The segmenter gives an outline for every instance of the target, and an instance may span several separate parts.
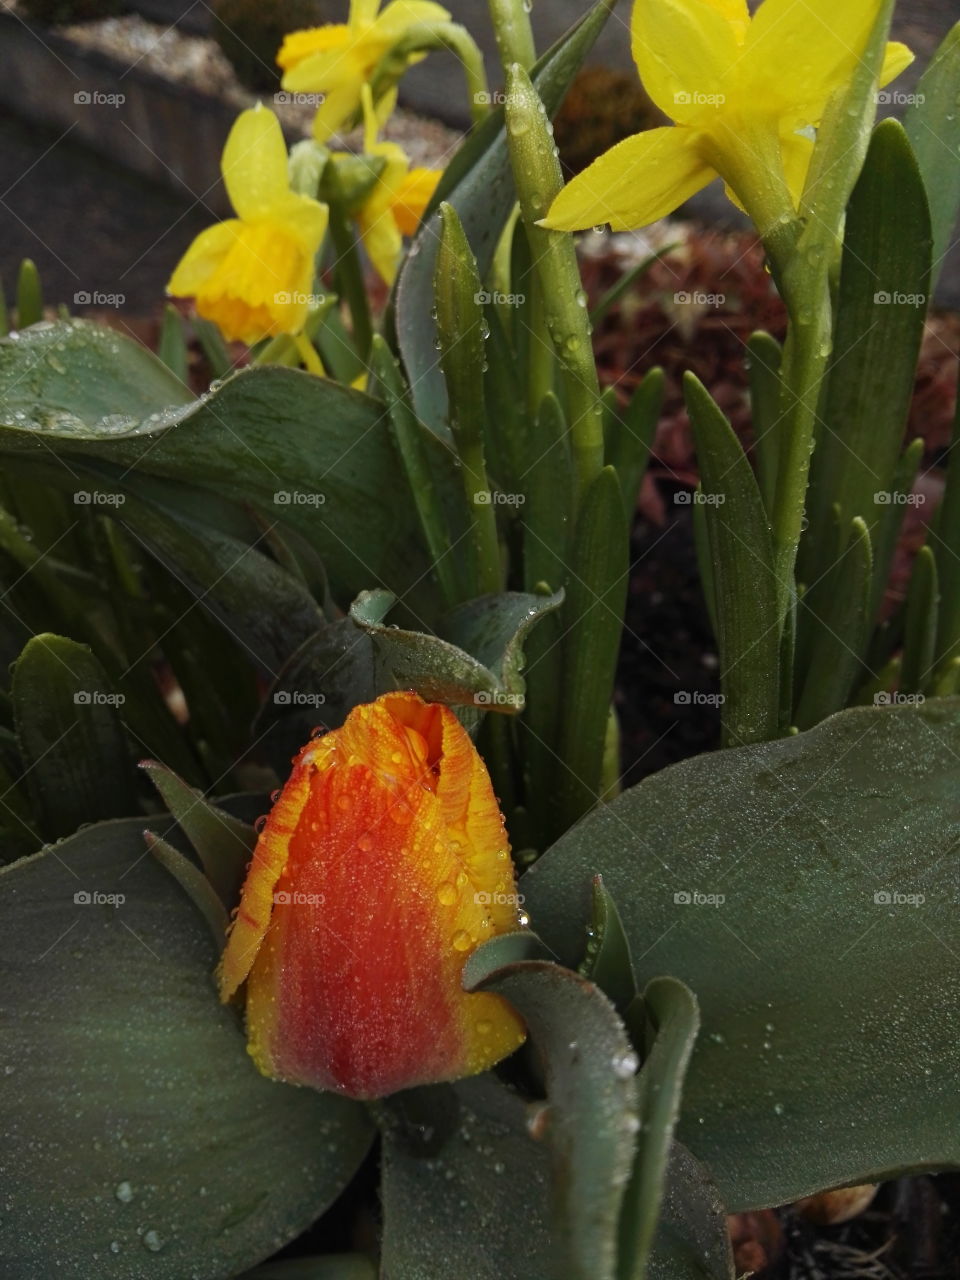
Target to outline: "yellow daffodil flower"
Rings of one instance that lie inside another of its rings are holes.
[[[325,96],[313,122],[314,137],[321,142],[325,141],[360,111],[362,89],[383,57],[416,25],[450,22],[450,13],[441,6],[428,0],[394,0],[378,15],[380,0],[351,0],[347,24],[326,25],[294,32],[286,36],[277,56],[277,63],[284,72],[282,83],[284,89],[292,92],[321,93]],[[395,103],[395,94],[387,96],[387,115]],[[414,54],[407,59],[408,66],[426,55]]]
[[[640,228],[670,213],[719,174],[727,184],[728,193],[766,231],[759,213],[777,205],[798,209],[815,141],[813,136],[831,96],[849,82],[868,41],[878,10],[878,0],[765,0],[752,18],[745,0],[636,0],[632,15],[632,52],[644,85],[654,102],[675,122],[673,126],[651,129],[620,142],[569,183],[556,199],[542,224],[551,229],[576,230],[608,222],[615,231]],[[903,44],[889,43],[879,84],[886,85],[909,64],[913,56]]]
[[[199,234],[182,258],[166,288],[173,297],[195,297],[197,313],[216,323],[227,340],[252,344],[267,336],[300,333],[307,318],[314,279],[314,259],[327,229],[328,207],[289,188],[286,146],[276,116],[259,105],[240,114],[228,137],[221,163],[225,185],[237,217],[216,224]]]
[[[363,106],[365,118],[365,155],[383,158],[386,164],[364,203],[354,215],[363,244],[377,272],[388,285],[392,285],[400,262],[403,237],[414,235],[439,181],[442,171],[419,167],[411,169],[409,158],[399,144],[377,141],[377,121],[369,88],[365,85],[363,93]]]

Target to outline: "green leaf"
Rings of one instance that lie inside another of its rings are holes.
[[[383,1126],[383,1168],[381,1194],[384,1214],[381,1274],[403,1280],[448,1280],[453,1258],[473,1280],[528,1280],[532,1277],[569,1276],[555,1262],[548,1204],[548,1153],[544,1144],[533,1140],[526,1126],[531,1111],[490,1073],[449,1086],[443,1085],[396,1096],[388,1101]]]
[[[437,209],[442,201],[450,202],[459,214],[466,236],[478,260],[481,279],[485,278],[501,235],[516,199],[504,123],[504,111],[500,106],[468,140],[445,171],[399,277],[394,300],[398,344],[414,398],[414,407],[421,420],[434,431],[443,431],[446,415],[446,396],[442,374],[435,356],[436,325],[432,318],[433,284],[439,242]],[[557,110],[573,78],[607,20],[616,0],[600,0],[563,38],[540,59],[533,71],[534,84],[550,116]]]
[[[658,1227],[654,1251],[648,1270],[648,1280],[734,1280],[735,1274],[726,1212],[707,1170],[681,1143],[674,1143],[669,1163],[662,1215]]]
[[[935,551],[941,596],[936,651],[939,675],[960,653],[960,446],[960,396],[958,398],[942,502],[928,533],[928,542]]]
[[[642,997],[652,1040],[638,1078],[638,1114],[642,1136],[621,1212],[618,1280],[644,1280],[655,1236],[680,1103],[683,1082],[700,1023],[696,999],[684,984],[671,978],[659,978],[648,983]]]
[[[43,320],[43,302],[41,281],[37,267],[31,259],[22,259],[18,275],[17,298],[17,327],[22,330]]]
[[[211,977],[217,953],[203,920],[168,873],[144,853],[141,820],[92,827],[56,848],[3,869],[0,908],[3,961],[0,1103],[6,1150],[0,1247],[8,1280],[28,1280],[61,1272],[108,1275],[119,1280],[183,1280],[187,1275],[228,1276],[258,1263],[299,1233],[333,1202],[352,1177],[370,1145],[372,1130],[363,1107],[338,1097],[270,1082],[252,1067],[235,1011],[219,1004]]]
[[[923,183],[908,140],[898,121],[886,120],[875,129],[866,162],[849,204],[841,269],[833,361],[825,394],[811,472],[811,488],[808,503],[810,524],[801,546],[800,580],[809,585],[824,575],[835,557],[831,529],[838,508],[841,528],[847,529],[856,516],[864,520],[873,538],[885,510],[901,451],[928,301],[930,273],[930,223]]]
[[[522,961],[491,970],[483,947],[467,960],[462,981],[469,990],[493,990],[514,1004],[526,1023],[529,1035],[544,1060],[547,1092],[546,1138],[551,1150],[556,1207],[552,1231],[569,1280],[611,1280],[616,1270],[616,1234],[620,1206],[636,1146],[636,1056],[612,1005],[595,985],[549,961]]]
[[[121,336],[81,322],[35,327],[16,341],[0,339],[0,401],[4,401],[10,430],[0,430],[0,456],[44,474],[55,486],[77,487],[66,467],[97,464],[106,479],[139,494],[150,480],[152,500],[175,509],[188,485],[192,518],[208,495],[219,505],[249,506],[303,534],[328,565],[333,588],[345,600],[373,582],[389,582],[412,609],[431,613],[437,604],[436,588],[424,575],[429,563],[407,487],[397,483],[396,456],[381,404],[363,394],[299,371],[273,367],[251,367],[226,380],[218,390],[187,408],[164,411],[163,406],[184,405],[184,389],[150,353]],[[436,489],[442,502],[456,483],[453,465],[439,441],[433,441]]]
[[[631,517],[634,512],[642,481],[648,465],[663,401],[665,378],[662,368],[654,368],[647,373],[635,391],[622,415],[616,407],[607,420],[605,427],[605,461],[616,469],[620,482],[625,512]]]
[[[564,830],[597,803],[602,790],[601,778],[608,719],[625,605],[629,567],[629,530],[617,475],[611,467],[604,467],[586,494],[578,514],[571,555],[567,600],[561,619],[565,628],[562,696],[559,793],[554,808],[554,831]]]
[[[359,1254],[332,1254],[318,1257],[289,1259],[265,1264],[243,1274],[238,1280],[377,1280],[377,1269],[369,1259]]]
[[[6,425],[72,438],[98,429],[106,433],[127,429],[155,412],[173,405],[187,405],[195,399],[190,391],[148,349],[110,329],[80,320],[35,324],[26,332],[0,340],[0,420]]]
[[[810,728],[846,704],[862,670],[861,656],[865,651],[870,632],[873,558],[870,537],[864,521],[858,517],[853,520],[845,545],[821,583],[803,597],[799,606],[811,638],[812,651],[794,723],[801,729]]]
[[[254,829],[213,804],[162,764],[148,761],[141,766],[155,786],[173,818],[191,842],[201,862],[205,874],[224,905],[231,910],[239,901],[241,888],[257,839]]]
[[[564,964],[576,963],[583,921],[589,910],[591,876],[599,872],[617,902],[641,982],[668,972],[687,984],[699,1001],[703,1027],[686,1078],[679,1137],[708,1164],[731,1211],[788,1202],[825,1187],[880,1180],[901,1170],[960,1166],[954,1055],[960,1018],[956,965],[960,934],[953,863],[960,827],[957,815],[957,760],[960,753],[960,700],[950,698],[911,708],[852,709],[796,737],[695,758],[661,772],[585,819],[540,859],[519,883],[534,926]]]
[[[214,379],[221,379],[231,371],[232,363],[229,352],[216,324],[196,316],[193,320],[194,331],[204,353]]]
[[[780,441],[777,428],[781,418],[782,388],[780,378],[780,370],[783,353],[780,343],[768,333],[757,330],[747,341],[752,426],[759,482],[767,514],[771,518],[775,507],[776,484],[780,452]]]
[[[923,546],[914,561],[906,605],[904,642],[899,692],[908,696],[922,694],[930,683],[934,665],[939,605],[939,593],[936,558],[930,546]]]
[[[515,592],[481,597],[457,608],[440,621],[441,636],[395,628],[384,621],[395,600],[389,591],[362,592],[351,608],[351,619],[371,636],[373,643],[376,687],[379,692],[397,688],[413,688],[429,701],[516,714],[524,707],[523,647],[526,636],[539,619],[558,608],[563,600],[563,592],[544,597]]]
[[[960,96],[960,22],[948,33],[918,84],[916,95],[905,116],[905,127],[922,175],[929,203],[933,230],[933,287],[940,275],[953,234],[960,200],[960,142],[957,137],[956,124],[957,101]]]
[[[780,632],[773,545],[769,525],[755,475],[731,426],[708,392],[693,374],[687,373],[683,384],[696,443],[706,526],[713,567],[712,584],[717,621],[723,696],[723,722],[726,744],[732,746],[772,738],[779,732]]]
[[[151,831],[145,829],[144,836],[148,849],[158,862],[177,882],[204,917],[218,946],[223,947],[228,930],[229,917],[223,902],[206,876],[185,855]]]
[[[133,764],[129,754],[120,713],[123,697],[114,692],[103,668],[88,648],[60,636],[45,634],[31,639],[14,666],[12,682],[13,707],[27,787],[40,828],[47,839],[72,834],[80,825],[105,818],[130,815],[138,810]]]
[[[586,953],[579,972],[602,989],[622,1017],[638,994],[628,942],[614,901],[603,885],[602,876],[596,875],[593,880],[592,916]]]
[[[188,352],[181,319],[178,311],[173,305],[168,303],[165,308],[162,322],[157,354],[162,363],[189,389],[188,374]]]

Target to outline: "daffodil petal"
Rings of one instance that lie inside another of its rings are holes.
[[[763,0],[751,23],[745,46],[745,93],[774,113],[787,113],[800,123],[817,125],[830,94],[849,80],[864,52],[879,8],[874,0]]]
[[[905,44],[898,42],[889,42],[886,47],[885,56],[879,80],[879,87],[883,88],[901,74],[915,59],[915,55]]]
[[[740,58],[739,28],[729,15],[732,5],[711,0],[636,0],[631,21],[632,50],[643,84],[653,101],[672,119],[685,123],[692,122],[713,111],[735,92]]]
[[[782,162],[787,184],[791,194],[795,208],[799,209],[801,198],[805,188],[814,146],[813,137],[794,132],[782,136],[780,142]]]
[[[289,189],[287,149],[277,116],[259,105],[242,112],[231,129],[222,157],[222,169],[225,186],[234,209],[242,219],[255,219],[262,216],[276,203],[278,196]]]
[[[297,30],[286,35],[276,56],[276,63],[284,72],[317,54],[335,54],[345,48],[350,42],[350,27],[345,24],[328,24],[322,26]]]
[[[375,19],[379,8],[380,0],[350,0],[349,9],[349,23],[351,27],[358,27],[371,24]]]
[[[167,286],[166,292],[172,296],[185,298],[194,297],[218,268],[237,240],[242,224],[236,219],[229,219],[211,226],[198,235],[187,250],[176,267]]]
[[[411,26],[428,23],[449,22],[452,14],[440,5],[426,0],[394,0],[381,13],[374,24],[377,37],[383,40],[389,45],[402,38]]]
[[[694,131],[681,127],[666,127],[640,133],[619,143],[572,180],[558,195],[542,225],[558,230],[577,230],[607,223],[615,230],[630,230],[642,227],[670,213],[713,178],[715,173],[698,155]]]
[[[381,279],[389,286],[394,284],[402,251],[402,236],[396,221],[389,207],[371,214],[369,206],[359,215],[358,224],[364,248]]]
[[[432,198],[443,171],[426,168],[416,168],[409,171],[396,189],[391,207],[399,229],[403,236],[411,237],[416,233],[426,208]]]
[[[325,143],[355,117],[361,105],[360,88],[362,81],[355,78],[349,78],[346,82],[326,88],[324,100],[315,113],[312,125],[313,135],[317,142]]]

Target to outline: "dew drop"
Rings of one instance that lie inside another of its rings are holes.
[[[159,1252],[163,1247],[163,1241],[155,1229],[149,1229],[144,1234],[142,1238],[142,1242],[145,1248],[151,1252]]]
[[[457,900],[457,895],[455,887],[451,882],[444,882],[439,885],[436,892],[437,899],[442,905],[451,906],[455,904]]]
[[[472,945],[472,940],[470,934],[463,930],[460,930],[455,933],[452,939],[452,946],[456,951],[463,952],[469,950]]]
[[[134,1197],[134,1191],[129,1181],[122,1181],[115,1187],[114,1194],[116,1199],[122,1203],[130,1203]]]

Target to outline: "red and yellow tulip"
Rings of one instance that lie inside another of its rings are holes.
[[[485,939],[518,928],[517,899],[507,836],[486,768],[464,729],[449,709],[399,691],[353,709],[342,727],[306,744],[260,835],[220,967],[221,997],[228,1001],[245,981],[249,1052],[264,1075],[361,1098],[376,1098],[420,1084],[455,1079],[487,1070],[524,1041],[524,1026],[510,1006],[495,994],[464,992],[460,980],[465,959]]]

